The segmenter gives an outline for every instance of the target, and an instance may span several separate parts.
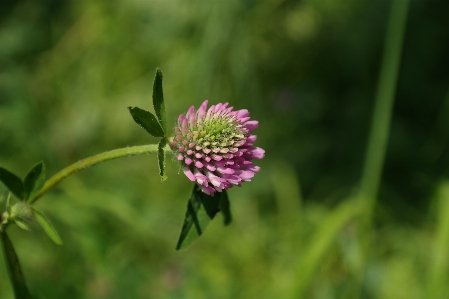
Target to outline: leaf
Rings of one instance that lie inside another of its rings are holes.
[[[43,213],[36,209],[36,208],[32,207],[33,212],[35,217],[37,221],[41,226],[52,241],[59,245],[62,245],[63,243],[59,235],[50,221]]]
[[[0,168],[0,179],[8,189],[10,191],[18,198],[21,200],[25,199],[24,198],[24,187],[22,182],[20,178],[5,169],[1,167]]]
[[[167,143],[167,141],[164,137],[163,139],[161,139],[158,145],[158,161],[160,173],[161,181],[165,181],[167,178],[167,176],[165,174],[165,152],[163,148],[164,148]]]
[[[28,172],[23,182],[25,194],[24,200],[28,198],[32,199],[35,194],[40,191],[44,184],[45,180],[45,166],[42,161],[38,163]]]
[[[5,231],[0,232],[3,254],[9,277],[12,284],[13,290],[16,298],[25,299],[30,299],[32,298],[26,286],[25,281],[20,265],[19,261],[12,244]]]
[[[30,229],[27,224],[24,221],[20,220],[16,220],[18,219],[14,220],[14,223],[20,228],[27,231],[30,231]]]
[[[6,207],[9,203],[10,191],[6,189],[1,192],[0,193],[0,204],[2,207],[4,202]]]
[[[200,188],[195,184],[192,194],[188,203],[185,219],[177,245],[175,250],[185,249],[195,241],[202,234],[209,223],[220,210],[220,205],[221,193],[215,193],[215,196],[210,196],[202,192]]]
[[[143,128],[150,134],[153,136],[158,137],[164,137],[164,132],[160,125],[157,121],[154,115],[150,112],[144,110],[137,107],[128,107],[129,110],[135,122],[141,126]]]
[[[163,94],[162,79],[163,79],[162,72],[158,69],[157,68],[156,73],[153,85],[153,103],[154,109],[164,132],[167,132],[166,116],[164,98]]]
[[[226,191],[224,191],[226,190],[222,191],[221,195],[220,206],[219,204],[220,209],[223,213],[224,219],[224,224],[225,226],[229,225],[232,221],[232,217],[230,209],[230,204],[228,195]]]

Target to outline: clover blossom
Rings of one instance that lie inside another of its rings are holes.
[[[185,115],[181,114],[178,119],[178,124],[175,128],[175,136],[170,143],[171,148],[177,155],[177,159],[182,162],[184,174],[192,181],[196,182],[203,192],[213,196],[215,192],[221,192],[235,185],[240,186],[242,182],[249,182],[261,168],[252,164],[251,160],[264,158],[265,152],[262,148],[252,146],[258,137],[250,133],[258,127],[258,121],[250,120],[249,113],[246,109],[233,111],[233,107],[227,107],[229,103],[213,105],[207,110],[208,100],[205,100],[195,114],[194,106],[190,107]]]

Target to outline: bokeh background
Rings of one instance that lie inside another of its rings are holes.
[[[250,110],[253,118],[260,121],[257,144],[266,150],[266,158],[258,163],[262,169],[249,184],[229,190],[234,221],[225,229],[220,214],[191,248],[174,251],[192,186],[169,157],[167,182],[160,183],[155,156],[139,156],[108,162],[71,176],[37,202],[37,206],[51,218],[65,244],[55,245],[34,222],[31,234],[12,226],[9,233],[20,259],[30,290],[38,298],[197,298],[447,298],[449,250],[449,1],[411,0],[406,10],[407,18],[404,34],[399,34],[400,56],[384,65],[399,63],[398,79],[390,81],[395,92],[385,158],[380,160],[381,182],[371,208],[360,194],[361,181],[366,180],[366,157],[390,17],[394,3],[409,1],[253,0],[167,0],[135,0],[95,1],[85,0],[0,1],[0,165],[23,177],[34,164],[43,159],[49,175],[80,159],[109,149],[158,142],[135,124],[127,111],[127,105],[152,110],[151,93],[156,66],[163,70],[165,99],[169,123],[174,124],[178,114],[208,98],[212,103],[229,102],[237,108]],[[13,298],[2,258],[0,262],[0,298]]]

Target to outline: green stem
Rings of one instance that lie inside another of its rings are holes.
[[[138,146],[122,148],[109,151],[92,156],[79,161],[63,169],[54,175],[46,181],[42,189],[32,198],[30,198],[29,203],[31,204],[52,188],[62,180],[71,174],[99,163],[114,159],[138,155],[147,154],[157,153],[158,149],[158,145],[141,145],[143,146]]]

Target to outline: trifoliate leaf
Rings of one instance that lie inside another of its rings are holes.
[[[59,235],[50,221],[43,213],[36,209],[36,208],[32,207],[33,212],[35,217],[37,221],[41,226],[52,241],[59,245],[62,245],[62,241]]]
[[[0,232],[3,254],[7,270],[12,286],[14,292],[15,298],[28,299],[32,298],[26,286],[25,281],[20,265],[17,255],[11,242],[5,231]]]
[[[156,114],[164,132],[167,132],[166,116],[164,98],[163,94],[162,81],[163,78],[162,73],[158,68],[156,72],[153,85],[153,104]]]
[[[24,187],[22,182],[21,179],[7,170],[1,167],[0,168],[0,179],[8,189],[12,193],[18,198],[21,200],[25,199],[24,198]]]
[[[32,199],[35,194],[40,191],[44,184],[45,180],[45,167],[42,161],[38,163],[28,172],[23,182],[25,194],[25,199],[30,198],[28,199]]]
[[[164,138],[162,139],[161,139],[158,145],[158,161],[161,180],[161,181],[165,181],[167,178],[166,174],[165,173],[165,154],[164,147],[166,146],[167,142],[168,141]]]
[[[141,126],[143,128],[150,134],[153,136],[158,137],[162,137],[164,136],[164,132],[162,128],[152,113],[137,107],[128,107],[129,110],[135,122]]]
[[[220,210],[220,205],[221,193],[215,193],[215,196],[210,196],[202,192],[200,188],[195,184],[192,194],[188,202],[186,214],[184,222],[176,248],[178,250],[187,248],[190,245],[203,233],[209,223]]]

